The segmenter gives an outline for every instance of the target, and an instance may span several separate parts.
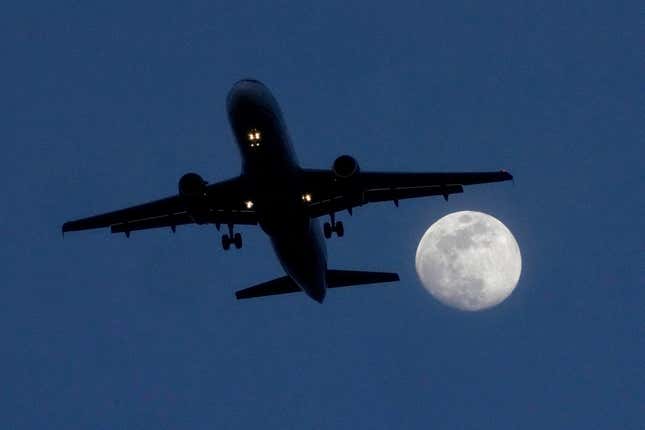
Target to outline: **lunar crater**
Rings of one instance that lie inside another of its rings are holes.
[[[498,219],[480,212],[468,211],[450,214],[440,219],[427,230],[419,244],[416,257],[416,269],[425,288],[442,303],[464,310],[480,310],[496,305],[508,297],[518,282],[521,270],[521,257],[517,243],[509,230]]]

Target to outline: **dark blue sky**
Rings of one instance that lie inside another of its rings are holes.
[[[638,2],[453,2],[449,5],[409,2],[386,5],[344,2],[223,2],[141,3],[115,2],[23,2],[5,6],[0,20],[1,74],[0,135],[2,175],[0,340],[0,428],[78,428],[431,428],[641,428],[645,380],[643,147],[645,110],[642,3]],[[326,168],[341,152],[355,155],[364,169],[417,170],[479,170],[508,168],[517,183],[472,187],[449,202],[433,199],[370,206],[345,216],[346,238],[329,241],[330,267],[401,272],[400,284],[331,291],[322,307],[302,294],[237,303],[233,291],[282,274],[265,236],[258,229],[244,228],[245,246],[240,252],[222,252],[215,228],[194,227],[138,233],[128,240],[105,231],[60,235],[62,221],[173,194],[180,175],[193,169],[212,182],[238,174],[240,163],[225,116],[224,98],[232,83],[243,76],[264,80],[280,101],[303,165]],[[418,239],[430,224],[450,211],[481,210],[501,219],[514,232],[523,254],[523,274],[517,289],[504,304],[482,313],[464,313],[441,306],[421,287],[413,268]]]

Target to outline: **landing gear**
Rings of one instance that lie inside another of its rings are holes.
[[[344,226],[341,220],[336,223],[334,213],[330,214],[331,222],[325,222],[323,225],[323,229],[324,237],[328,239],[331,238],[332,234],[335,232],[338,237],[344,237]]]
[[[343,237],[344,235],[344,226],[342,221],[339,221],[335,223],[334,229],[338,237]]]
[[[242,237],[240,233],[233,233],[233,225],[229,224],[228,228],[230,233],[222,235],[221,242],[222,246],[224,250],[229,250],[232,243],[236,249],[240,249],[242,246]]]
[[[331,238],[332,234],[332,228],[330,224],[331,223],[325,222],[323,226],[323,229],[324,237],[328,239]]]
[[[221,242],[224,250],[228,250],[230,249],[231,241],[230,237],[226,234],[225,234],[223,235],[222,236]]]

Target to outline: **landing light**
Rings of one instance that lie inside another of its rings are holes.
[[[248,139],[252,142],[259,141],[261,137],[261,135],[259,131],[255,130],[251,130],[247,135]]]
[[[311,202],[312,200],[312,195],[308,193],[302,195],[302,200],[305,202]]]
[[[254,204],[254,202],[250,200],[246,201],[245,200],[244,204],[247,209],[249,209],[253,208]]]

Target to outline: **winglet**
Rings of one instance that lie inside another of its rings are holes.
[[[61,230],[62,236],[64,237],[66,232],[71,231],[71,229],[70,222],[66,222],[62,225]]]

